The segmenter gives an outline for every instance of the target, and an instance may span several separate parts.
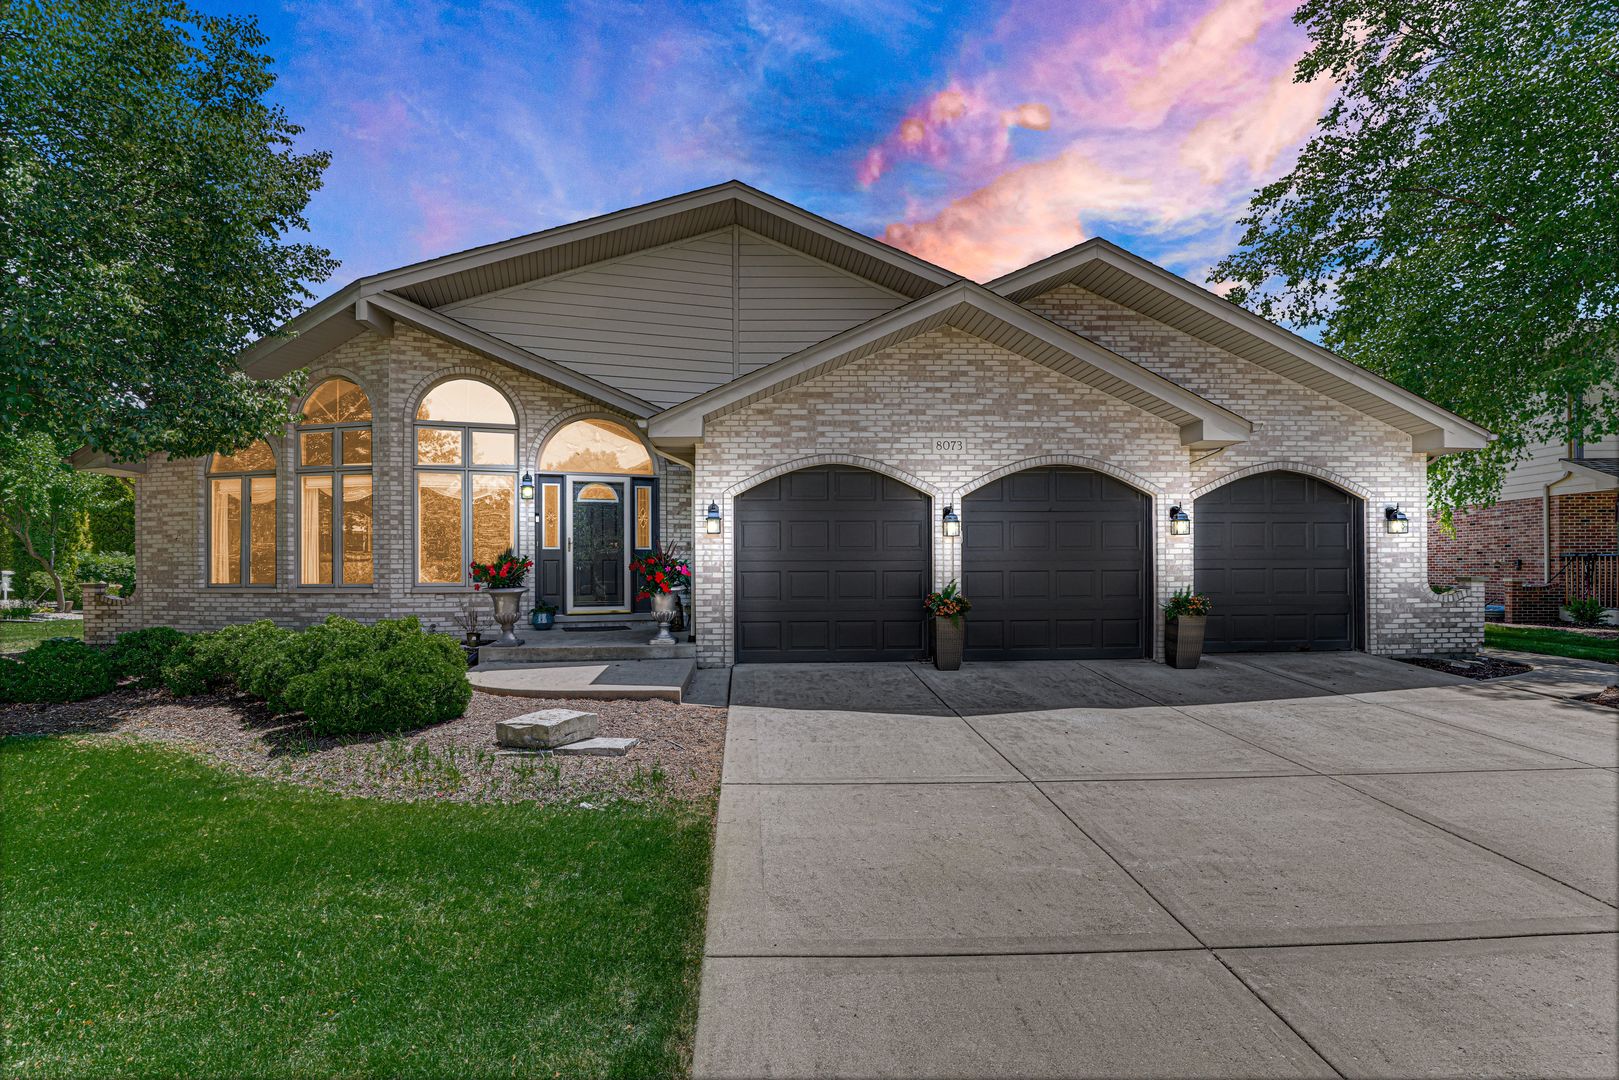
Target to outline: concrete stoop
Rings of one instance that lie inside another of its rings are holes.
[[[491,694],[542,699],[638,700],[659,699],[681,702],[697,668],[694,658],[667,658],[553,662],[484,661],[468,671],[468,677],[474,689]]]
[[[551,753],[567,756],[623,756],[640,742],[636,738],[597,737],[598,718],[595,713],[563,709],[547,709],[526,714],[496,723],[496,742],[511,752],[528,752]]]

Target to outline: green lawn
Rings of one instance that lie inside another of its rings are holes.
[[[0,620],[0,653],[15,653],[25,651],[41,640],[53,637],[70,637],[81,638],[83,634],[83,620],[53,620],[36,622],[20,620]]]
[[[1603,639],[1549,627],[1524,627],[1485,623],[1485,644],[1492,647],[1576,658],[1613,662],[1619,662],[1619,639]]]
[[[662,1076],[687,1071],[700,958],[711,827],[710,810],[568,809],[393,803],[342,798],[226,774],[177,751],[124,744],[36,738],[0,740],[0,886],[3,1071],[6,1075],[361,1076]]]

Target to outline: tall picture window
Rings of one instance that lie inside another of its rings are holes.
[[[460,585],[470,582],[469,562],[489,562],[516,542],[517,484],[517,441],[515,412],[505,396],[489,384],[471,379],[453,379],[434,386],[421,401],[415,420],[416,481],[417,583],[427,585]]]
[[[210,585],[271,586],[276,584],[276,461],[269,444],[260,440],[234,454],[216,454],[210,459],[207,483],[209,532],[208,559]]]
[[[297,430],[299,541],[299,583],[304,586],[363,586],[374,582],[374,511],[372,465],[372,410],[367,396],[354,382],[337,376],[323,381],[304,403],[304,419]]]

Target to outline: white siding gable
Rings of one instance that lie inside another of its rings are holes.
[[[443,311],[460,321],[664,407],[671,406],[902,304],[903,296],[735,226],[444,307]]]

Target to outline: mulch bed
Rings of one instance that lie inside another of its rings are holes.
[[[96,699],[61,705],[0,705],[0,736],[37,734],[140,739],[184,747],[233,770],[342,794],[408,801],[574,804],[619,801],[689,801],[711,797],[718,789],[725,734],[725,709],[660,701],[543,701],[475,693],[465,714],[454,721],[394,736],[318,739],[308,733],[299,716],[271,716],[259,701],[244,695],[212,695],[178,700],[165,692],[122,689]],[[501,753],[494,740],[495,721],[543,708],[573,708],[598,714],[600,735],[642,740],[625,758],[607,758]]]
[[[1403,662],[1428,669],[1478,680],[1485,680],[1520,674],[1533,670],[1531,665],[1516,661],[1492,657],[1476,656],[1469,658],[1437,658],[1421,657],[1401,658]]]
[[[1619,685],[1610,686],[1595,694],[1584,696],[1577,700],[1619,710]]]

